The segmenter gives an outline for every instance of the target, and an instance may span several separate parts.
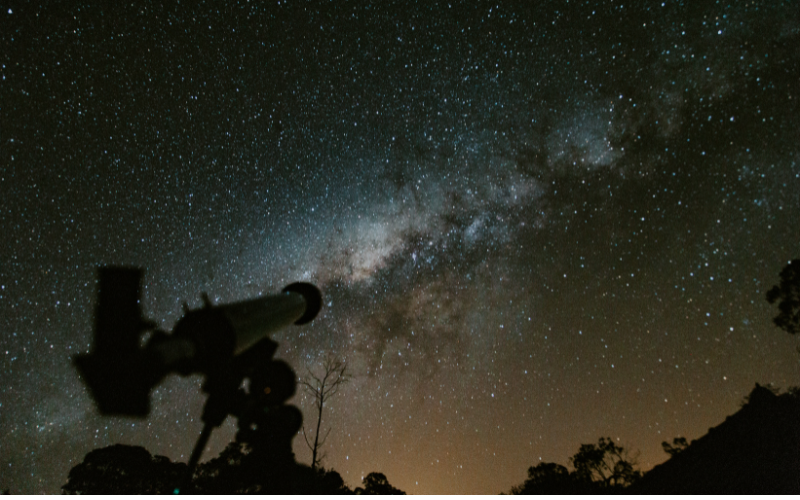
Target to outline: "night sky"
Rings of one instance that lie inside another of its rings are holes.
[[[279,356],[301,374],[331,351],[346,357],[354,379],[326,408],[324,427],[332,426],[325,462],[355,488],[370,471],[384,472],[391,484],[410,493],[500,493],[525,480],[527,468],[542,461],[566,463],[581,445],[607,435],[637,455],[642,471],[668,459],[659,443],[681,435],[694,440],[735,412],[756,382],[783,387],[800,384],[798,341],[770,323],[778,310],[764,299],[783,266],[800,255],[800,12],[795,1],[682,2],[576,1],[543,2],[243,1],[191,2],[48,2],[46,8],[23,2],[0,3],[0,360],[0,487],[15,493],[59,493],[70,469],[92,449],[125,442],[185,463],[202,428],[200,377],[170,377],[152,393],[152,412],[146,420],[100,417],[70,359],[90,349],[98,265],[130,265],[144,268],[143,313],[169,331],[182,314],[181,303],[200,308],[202,291],[219,304],[277,292],[291,281],[309,281],[323,290],[325,306],[315,322],[278,333]],[[234,418],[213,434],[202,461],[212,458],[234,437]],[[298,462],[311,462],[300,435],[294,440]],[[310,399],[293,398],[313,427]]]

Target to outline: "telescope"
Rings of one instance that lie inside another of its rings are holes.
[[[93,352],[77,355],[74,360],[102,414],[145,417],[150,411],[149,396],[151,389],[170,373],[185,375],[196,373],[205,375],[208,381],[222,377],[224,372],[235,371],[240,383],[248,364],[269,363],[278,345],[268,337],[273,333],[292,324],[301,325],[314,320],[322,305],[322,295],[315,286],[307,283],[293,283],[283,289],[280,294],[219,306],[213,305],[207,296],[203,295],[204,306],[196,310],[187,310],[170,334],[157,329],[154,322],[143,318],[140,307],[141,280],[144,270],[137,268],[109,267],[99,269]],[[141,346],[143,334],[153,332],[145,346]],[[231,378],[232,373],[225,373],[224,379]]]
[[[77,355],[74,360],[102,414],[144,417],[150,413],[149,393],[169,373],[190,374],[199,373],[206,377],[202,388],[208,395],[202,414],[203,428],[190,457],[186,475],[174,493],[189,491],[195,468],[214,428],[219,427],[228,415],[237,416],[239,431],[236,438],[258,450],[266,450],[273,461],[294,461],[290,442],[302,426],[302,415],[296,407],[283,404],[295,394],[297,377],[289,365],[272,359],[279,345],[268,337],[286,326],[306,324],[315,318],[322,306],[322,295],[314,285],[298,282],[290,284],[278,294],[230,304],[216,306],[203,294],[204,307],[192,311],[184,304],[185,313],[170,334],[158,329],[153,321],[143,318],[140,307],[142,270],[138,268],[110,267],[100,268],[94,330],[94,348],[92,353]],[[153,333],[142,348],[143,335],[149,331]],[[246,378],[250,382],[248,392],[241,387]]]

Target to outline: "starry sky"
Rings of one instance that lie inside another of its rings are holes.
[[[170,376],[152,394],[149,418],[101,418],[70,361],[91,344],[97,265],[126,265],[144,267],[143,313],[169,331],[182,314],[182,302],[199,308],[201,291],[220,304],[276,292],[294,280],[313,282],[324,292],[324,308],[315,322],[278,333],[279,356],[301,374],[332,351],[346,358],[353,380],[326,407],[326,461],[354,488],[368,472],[382,471],[393,485],[410,493],[500,493],[525,480],[527,468],[544,460],[565,464],[581,445],[607,435],[634,453],[644,471],[668,458],[659,444],[680,435],[695,440],[736,410],[757,381],[784,388],[800,383],[797,340],[770,324],[777,310],[764,299],[783,266],[800,255],[800,8],[796,2],[482,1],[242,0],[193,2],[21,2],[0,2],[0,303],[0,487],[19,493],[58,493],[70,470],[92,449],[118,443],[141,445],[173,460],[186,461],[201,429],[201,378]],[[202,461],[214,457],[234,436],[232,417],[213,434]],[[311,461],[301,436],[294,439],[298,462]],[[294,397],[312,425],[310,399]]]

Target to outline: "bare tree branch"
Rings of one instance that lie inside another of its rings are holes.
[[[347,372],[347,363],[335,355],[329,354],[324,358],[322,365],[322,375],[318,376],[308,368],[307,374],[301,382],[304,392],[313,399],[314,405],[317,410],[317,422],[313,446],[307,438],[305,428],[303,430],[305,440],[312,452],[312,469],[317,470],[325,455],[320,453],[320,449],[330,433],[331,427],[320,440],[320,432],[324,405],[330,398],[337,394],[339,390],[350,378]]]
[[[302,431],[304,439],[309,449],[313,451],[313,447],[307,437],[305,426],[303,426]]]
[[[329,428],[324,437],[320,440],[319,444],[320,448],[325,442],[332,429],[333,428]]]

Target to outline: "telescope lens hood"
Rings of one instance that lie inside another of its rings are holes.
[[[306,308],[305,312],[295,323],[295,325],[303,325],[313,320],[317,315],[321,309],[322,303],[322,295],[319,289],[315,286],[311,284],[302,282],[295,282],[284,288],[282,292],[289,292],[301,294],[306,302]]]

